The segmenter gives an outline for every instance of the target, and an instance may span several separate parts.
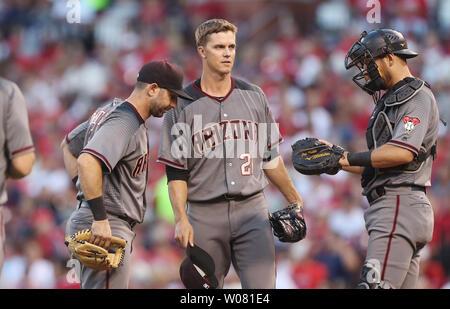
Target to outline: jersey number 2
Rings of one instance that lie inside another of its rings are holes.
[[[244,176],[249,176],[253,174],[253,162],[250,153],[244,153],[240,155],[240,159],[243,160],[245,160],[243,164],[242,162],[241,169],[241,174]]]

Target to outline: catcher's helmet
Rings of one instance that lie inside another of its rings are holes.
[[[407,43],[404,37],[400,32],[390,29],[378,29],[368,32],[364,31],[361,35],[360,39],[354,43],[347,53],[345,60],[345,66],[347,70],[355,66],[360,70],[360,73],[354,76],[353,80],[358,86],[371,95],[373,95],[378,91],[386,88],[384,81],[380,75],[374,59],[381,58],[388,54],[394,54],[403,58],[410,58],[415,57],[419,54],[408,49]]]

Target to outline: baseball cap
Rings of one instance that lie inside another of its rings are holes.
[[[147,83],[149,84],[154,83],[158,84],[159,87],[167,89],[176,94],[181,98],[189,100],[193,100],[193,98],[183,91],[183,73],[177,68],[172,64],[165,60],[163,61],[154,61],[146,63],[140,70],[137,77],[137,81]]]
[[[215,265],[213,260],[211,256],[205,251],[199,247],[194,244],[192,248],[189,244],[186,251],[187,257],[183,261],[180,267],[180,277],[183,283],[187,289],[216,289],[218,285],[218,281],[214,274],[215,270]]]

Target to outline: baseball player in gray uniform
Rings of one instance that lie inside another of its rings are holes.
[[[74,158],[77,158],[77,181],[79,205],[67,222],[66,232],[70,235],[82,230],[91,228],[92,234],[91,242],[107,249],[112,236],[119,237],[127,241],[124,260],[121,266],[111,271],[99,271],[81,266],[81,288],[128,288],[130,273],[130,263],[129,259],[135,234],[133,230],[134,226],[143,221],[146,208],[145,192],[148,176],[148,129],[144,121],[151,116],[162,117],[165,112],[177,105],[177,95],[189,99],[191,98],[182,91],[182,73],[167,61],[156,61],[145,64],[139,72],[137,85],[127,100],[114,99],[113,102],[97,109],[86,123],[80,125],[68,134],[63,145],[66,166],[70,176],[75,179]]]
[[[198,52],[202,60],[202,77],[184,88],[194,101],[179,100],[177,109],[170,111],[165,115],[159,150],[158,161],[166,165],[170,198],[176,222],[175,239],[181,248],[196,244],[213,257],[219,289],[223,287],[224,279],[232,263],[240,279],[243,288],[275,288],[275,258],[274,239],[268,217],[268,209],[263,190],[268,184],[267,178],[279,189],[289,203],[297,203],[302,207],[302,201],[291,180],[277,151],[277,146],[282,140],[264,94],[259,87],[231,76],[235,55],[236,44],[235,39],[237,28],[226,20],[214,19],[203,23],[197,28],[195,33]]]
[[[0,146],[2,150],[0,153],[0,274],[2,267],[5,253],[4,250],[5,234],[4,217],[2,211],[2,207],[7,201],[6,178],[18,179],[22,178],[31,173],[32,168],[35,158],[33,143],[29,127],[26,102],[22,93],[16,84],[4,78],[0,78],[0,116],[2,120],[0,134]]]
[[[345,63],[347,69],[357,66],[360,71],[353,79],[357,85],[374,97],[375,107],[368,125],[366,135],[368,151],[359,153],[345,153],[340,162],[344,170],[362,175],[363,195],[367,196],[370,206],[365,212],[364,216],[369,237],[366,257],[362,270],[360,288],[414,288],[418,279],[420,250],[432,239],[434,219],[432,208],[426,194],[426,187],[430,186],[432,163],[435,156],[438,133],[439,114],[436,102],[429,85],[425,82],[412,76],[405,60],[419,55],[408,49],[406,40],[401,33],[390,29],[380,29],[362,33],[361,38],[355,42],[348,52]],[[380,98],[380,90],[386,91]]]

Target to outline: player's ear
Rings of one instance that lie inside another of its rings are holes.
[[[150,97],[154,97],[154,96],[158,95],[159,92],[161,88],[155,83],[150,83],[146,88],[146,92]]]
[[[197,50],[201,58],[206,59],[206,55],[204,46],[200,45],[197,48]]]
[[[388,55],[384,58],[386,58],[388,67],[392,67],[393,66],[396,59],[395,60],[395,55],[393,54],[386,54]]]

